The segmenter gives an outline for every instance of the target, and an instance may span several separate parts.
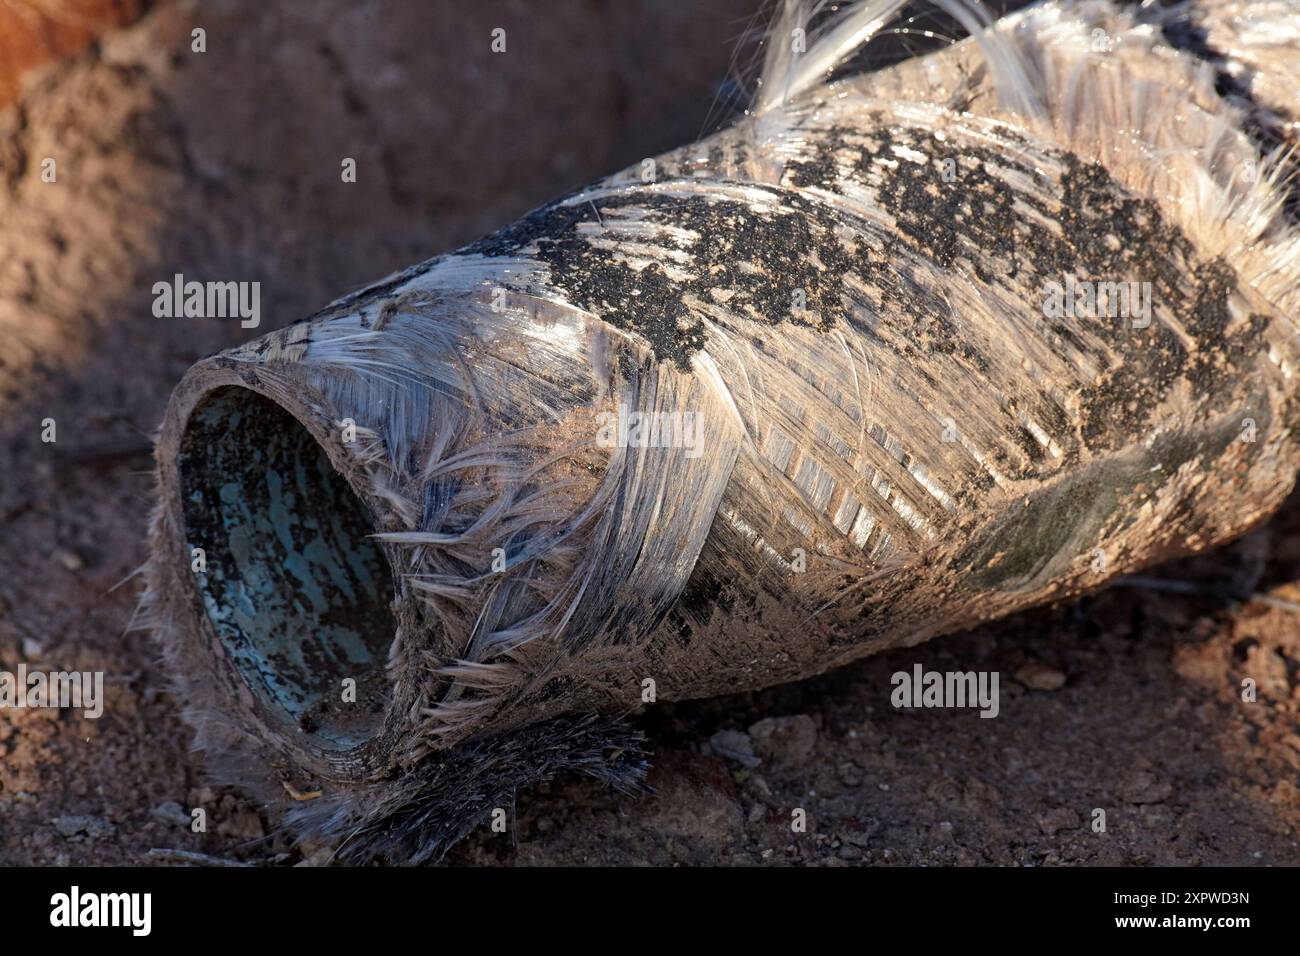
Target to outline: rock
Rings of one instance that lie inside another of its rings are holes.
[[[1064,685],[1066,681],[1066,675],[1058,670],[1037,662],[1031,662],[1018,669],[1014,675],[1015,679],[1028,688],[1043,691],[1055,691]]]
[[[261,839],[266,835],[261,819],[255,812],[244,810],[221,822],[216,829],[219,835],[248,840]]]
[[[837,768],[837,774],[841,782],[848,787],[860,787],[864,781],[865,776],[862,770],[858,765],[851,761],[842,761]]]
[[[1067,807],[1058,807],[1049,810],[1039,815],[1037,820],[1040,830],[1046,835],[1050,836],[1065,830],[1073,830],[1078,828],[1080,824],[1080,817],[1074,809]]]
[[[181,827],[190,828],[192,821],[191,815],[182,808],[180,804],[174,801],[167,801],[154,806],[149,813],[156,819],[167,824]]]
[[[750,736],[744,732],[732,729],[725,729],[714,734],[709,741],[709,748],[714,755],[730,760],[750,769],[758,767],[762,761],[754,752],[753,742]]]
[[[749,735],[759,756],[772,761],[777,766],[794,770],[808,763],[815,751],[817,740],[817,727],[811,717],[802,714],[786,717],[766,718],[749,727]]]
[[[1140,770],[1129,775],[1121,786],[1120,795],[1125,802],[1136,804],[1155,804],[1163,802],[1173,793],[1171,784],[1160,782],[1150,771]]]
[[[94,838],[110,836],[116,831],[116,827],[111,822],[100,817],[85,815],[64,815],[51,821],[57,832],[64,837],[70,839],[82,835]]]
[[[770,802],[773,795],[773,791],[767,781],[763,776],[756,774],[750,777],[744,784],[745,791],[756,799],[762,802]]]
[[[69,571],[78,571],[84,567],[84,561],[79,555],[72,551],[67,549],[58,549],[55,553],[55,558]]]

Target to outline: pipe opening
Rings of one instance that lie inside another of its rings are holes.
[[[383,667],[396,625],[391,609],[393,586],[389,566],[377,541],[366,536],[374,530],[369,513],[310,433],[282,407],[254,392],[234,386],[215,390],[193,410],[181,441],[179,467],[187,552],[202,548],[204,567],[193,574],[210,622],[245,682],[273,712],[310,735],[318,746],[339,750],[360,745],[380,727],[389,690]],[[344,701],[345,680],[355,680],[355,702]]]

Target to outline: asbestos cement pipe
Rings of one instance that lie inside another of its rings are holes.
[[[521,787],[569,769],[634,789],[647,768],[640,738],[624,718],[647,704],[768,686],[1097,587],[1118,575],[1231,539],[1265,519],[1291,490],[1296,470],[1296,319],[1300,312],[1298,204],[1284,150],[1297,144],[1300,10],[1275,0],[1119,9],[1103,2],[1043,4],[989,28],[965,1],[940,3],[974,38],[872,74],[836,72],[902,5],[878,0],[831,13],[788,2],[773,25],[756,105],[734,127],[565,197],[473,245],[391,276],[283,329],[196,364],[175,389],[156,445],[159,489],[145,606],[213,771],[278,808],[291,831],[338,844],[342,858],[434,859]]]

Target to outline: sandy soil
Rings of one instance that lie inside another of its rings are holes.
[[[435,16],[422,3],[277,5],[234,0],[218,3],[160,2],[133,27],[103,34],[82,53],[29,71],[0,124],[0,665],[107,671],[106,716],[95,722],[70,713],[0,710],[0,864],[166,863],[152,848],[279,865],[324,862],[324,850],[292,847],[238,791],[207,789],[147,634],[128,631],[134,600],[150,494],[148,439],[174,382],[194,359],[249,335],[233,320],[157,320],[150,311],[152,283],[182,271],[188,278],[261,280],[265,332],[364,282],[484,233],[561,191],[698,135],[712,121],[736,42],[754,7],[744,0],[559,3],[544,20],[523,3],[452,4]],[[882,656],[816,680],[746,696],[665,707],[641,721],[656,743],[653,795],[633,800],[571,778],[520,795],[511,832],[481,831],[451,854],[454,863],[1300,864],[1300,499],[1236,546],[1158,572],[1163,582],[1125,588]],[[890,675],[919,663],[932,670],[996,670],[1002,675],[1002,714],[983,721],[972,711],[897,711],[890,706]],[[208,833],[189,832],[188,807],[207,809]],[[489,53],[493,27],[508,28],[508,53]],[[340,182],[342,158],[357,159],[358,183]],[[40,442],[44,418],[57,420],[57,443]],[[193,28],[206,29],[207,53],[191,52]],[[57,182],[42,182],[43,159],[56,159]],[[791,832],[794,809],[807,811],[807,832]],[[1241,680],[1255,680],[1258,700],[1241,700]],[[1094,809],[1106,810],[1106,832],[1091,829]]]

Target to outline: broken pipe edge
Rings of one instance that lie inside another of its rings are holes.
[[[194,734],[194,747],[204,751],[207,776],[215,783],[243,788],[292,839],[334,845],[338,860],[360,863],[378,859],[415,863],[436,861],[499,808],[512,807],[516,792],[567,770],[587,774],[625,793],[642,790],[648,769],[642,736],[618,716],[563,716],[502,733],[479,736],[426,756],[413,766],[397,766],[396,751],[410,729],[409,716],[418,688],[401,686],[389,673],[383,723],[359,745],[339,748],[291,723],[240,672],[207,611],[195,571],[184,516],[181,446],[193,412],[223,389],[243,389],[282,408],[312,437],[380,530],[396,521],[391,509],[364,479],[360,465],[335,437],[337,419],[323,399],[286,371],[248,366],[217,355],[192,367],[173,392],[155,447],[158,496],[150,527],[150,551],[138,621],[161,644],[174,696]],[[392,610],[398,631],[418,629],[418,607],[401,585],[397,549],[384,545],[396,596]]]

